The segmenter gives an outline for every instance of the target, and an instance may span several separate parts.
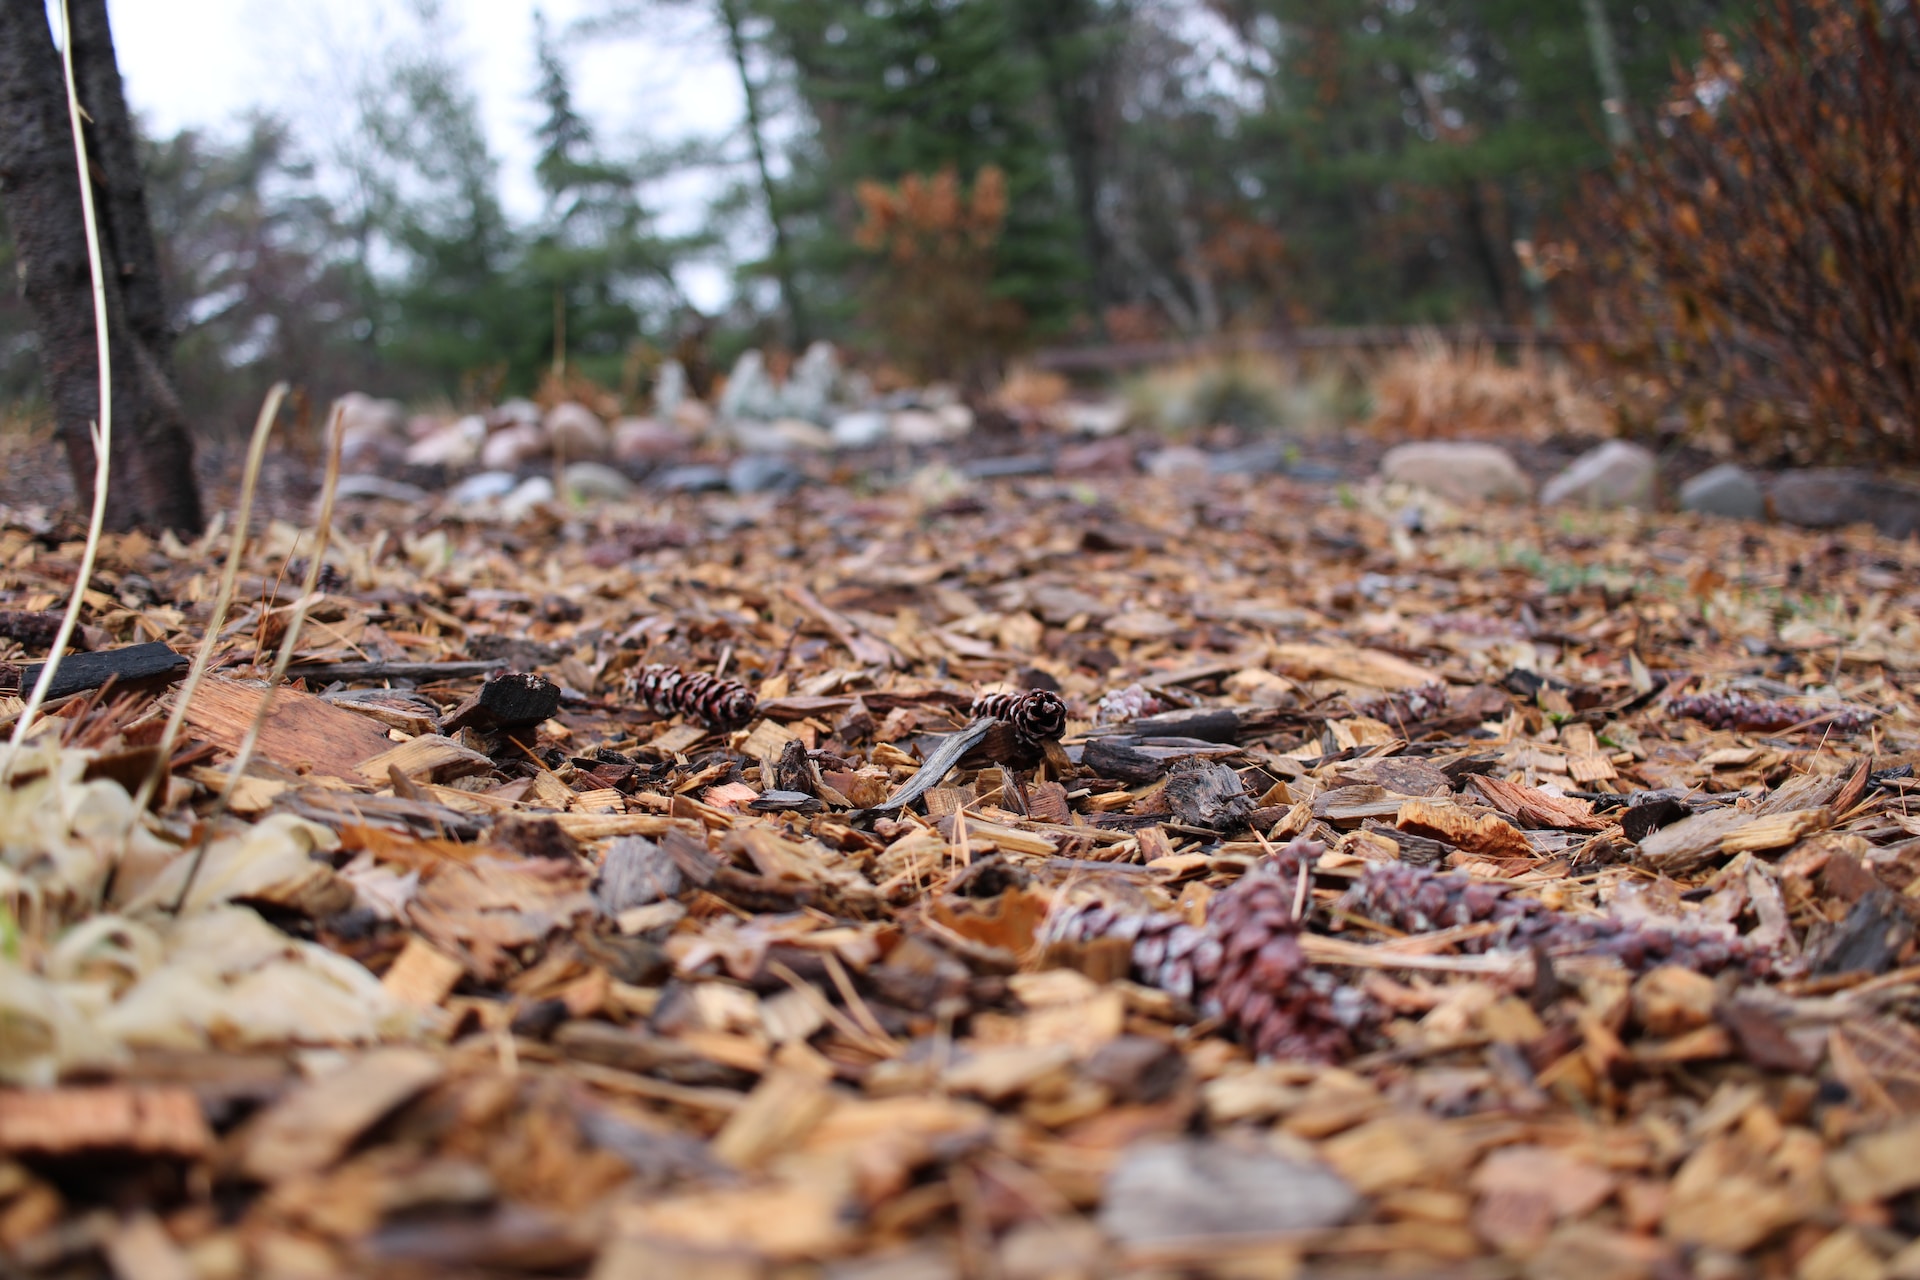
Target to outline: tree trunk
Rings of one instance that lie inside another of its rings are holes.
[[[168,373],[168,329],[132,133],[101,0],[77,0],[73,7],[75,73],[83,107],[96,123],[89,139],[104,267],[113,378],[112,484],[106,515],[108,528],[161,527],[197,534],[203,524],[187,420]],[[86,236],[68,121],[60,56],[51,38],[44,0],[0,0],[0,192],[16,243],[22,291],[36,323],[41,369],[81,503],[93,489],[94,457],[90,428],[99,418],[97,347]]]
[[[796,283],[792,250],[776,186],[772,177],[764,137],[765,123],[756,85],[751,74],[740,13],[736,0],[720,0],[719,11],[743,95],[747,130],[774,243],[773,263],[791,328],[790,340],[797,349],[806,346],[811,337],[805,305]]]

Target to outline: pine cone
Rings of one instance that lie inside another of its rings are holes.
[[[752,719],[757,709],[757,700],[753,692],[740,683],[705,673],[689,673],[668,664],[652,664],[627,677],[630,694],[661,715],[680,714],[724,731],[739,727]]]
[[[1058,695],[1048,690],[1036,689],[1021,693],[1005,692],[982,694],[973,701],[970,714],[975,718],[990,717],[1010,724],[1021,744],[1036,750],[1042,742],[1058,740],[1064,732],[1067,714],[1065,704]]]

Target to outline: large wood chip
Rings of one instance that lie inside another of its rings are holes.
[[[269,1183],[324,1170],[339,1161],[368,1128],[442,1078],[445,1068],[436,1056],[419,1050],[395,1048],[375,1050],[292,1092],[252,1123],[241,1146],[240,1167],[250,1177]]]

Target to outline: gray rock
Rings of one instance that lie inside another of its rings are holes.
[[[698,492],[724,490],[728,487],[727,472],[722,467],[706,464],[689,464],[670,468],[655,474],[649,479],[650,486],[669,492]]]
[[[688,391],[687,375],[684,367],[677,359],[667,359],[661,365],[656,375],[653,396],[654,413],[658,418],[671,420],[687,397]]]
[[[1723,463],[1694,476],[1679,488],[1678,503],[1681,510],[1740,519],[1759,520],[1766,516],[1766,497],[1758,481],[1742,467],[1732,463]]]
[[[825,422],[840,372],[840,362],[837,350],[831,342],[817,341],[810,345],[794,366],[785,386],[780,390],[780,408],[785,416],[820,423]]]
[[[726,486],[738,494],[769,492],[791,493],[805,482],[806,476],[784,458],[769,454],[746,454],[734,460],[726,471]]]
[[[516,478],[510,471],[490,470],[471,475],[449,490],[446,496],[448,502],[456,506],[470,506],[502,498],[511,492],[516,486]]]
[[[547,413],[543,424],[553,449],[568,459],[603,459],[609,451],[610,439],[606,426],[596,414],[585,406],[574,402],[562,402]]]
[[[1144,1247],[1215,1238],[1260,1236],[1330,1227],[1345,1221],[1358,1207],[1361,1199],[1344,1180],[1324,1165],[1214,1140],[1188,1139],[1183,1141],[1144,1143],[1130,1148],[1107,1179],[1099,1215],[1100,1226],[1122,1247]]]
[[[535,508],[553,502],[555,495],[553,482],[547,476],[533,476],[522,482],[501,500],[501,514],[506,520],[515,521],[528,514]]]
[[[1191,446],[1173,445],[1153,453],[1144,459],[1143,468],[1150,475],[1160,479],[1189,478],[1207,474],[1211,469],[1211,460],[1205,452]]]
[[[546,432],[536,423],[511,423],[496,430],[485,441],[479,450],[478,459],[482,466],[496,470],[512,470],[547,453],[549,444]]]
[[[766,369],[764,357],[758,349],[748,349],[736,360],[716,409],[718,418],[724,422],[752,419],[768,421],[781,415],[778,391]]]
[[[469,415],[452,422],[437,426],[414,441],[405,451],[404,461],[410,465],[464,467],[476,460],[487,438],[486,421],[478,415]]]
[[[1609,441],[1585,453],[1546,483],[1541,492],[1541,502],[1550,505],[1564,504],[1603,509],[1626,508],[1651,509],[1655,503],[1657,461],[1653,453],[1641,446],[1627,441]]]
[[[619,501],[631,496],[636,488],[626,476],[614,468],[598,462],[582,461],[567,464],[562,473],[562,488],[571,501]]]
[[[831,423],[830,434],[833,444],[838,448],[853,449],[874,447],[888,438],[888,415],[881,411],[864,410],[840,415]]]
[[[1886,536],[1899,539],[1920,531],[1920,489],[1882,478],[1870,472],[1847,469],[1816,469],[1787,472],[1775,477],[1768,490],[1774,517],[1785,522],[1811,528],[1839,527],[1864,521]]]
[[[337,482],[336,497],[343,499],[375,499],[406,503],[420,502],[428,496],[425,490],[415,485],[374,474],[342,475]]]
[[[1532,496],[1532,482],[1504,449],[1485,443],[1449,441],[1423,441],[1400,445],[1389,451],[1382,460],[1379,473],[1383,480],[1423,488],[1448,501],[1465,504],[1483,501],[1524,502]]]
[[[495,428],[515,423],[538,424],[542,417],[539,406],[530,400],[523,398],[515,398],[504,402],[494,408],[488,415],[489,425]]]
[[[1231,450],[1211,455],[1208,463],[1210,472],[1217,475],[1281,474],[1288,470],[1291,453],[1296,452],[1278,440],[1262,440]]]
[[[612,434],[614,456],[621,461],[652,463],[684,453],[691,443],[688,432],[672,423],[649,418],[625,418],[615,423]]]
[[[408,419],[404,406],[397,400],[377,398],[358,391],[345,394],[336,401],[334,407],[340,416],[342,430],[349,433],[383,434],[403,439],[407,436]]]

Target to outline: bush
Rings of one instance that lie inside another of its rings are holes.
[[[1920,126],[1920,20],[1911,4],[1884,9],[1868,0],[1774,0],[1741,41],[1709,34],[1703,58],[1676,86],[1639,152],[1624,155],[1611,181],[1593,193],[1583,254],[1594,274],[1601,341],[1613,359],[1653,379],[1701,421],[1714,420],[1755,460],[1920,462]]]
[[[1566,363],[1526,350],[1509,363],[1482,346],[1453,347],[1435,338],[1385,357],[1370,381],[1373,412],[1366,426],[1374,435],[1393,440],[1454,438],[1547,440],[1568,437],[1603,437],[1612,433],[1607,407],[1578,383]]]

